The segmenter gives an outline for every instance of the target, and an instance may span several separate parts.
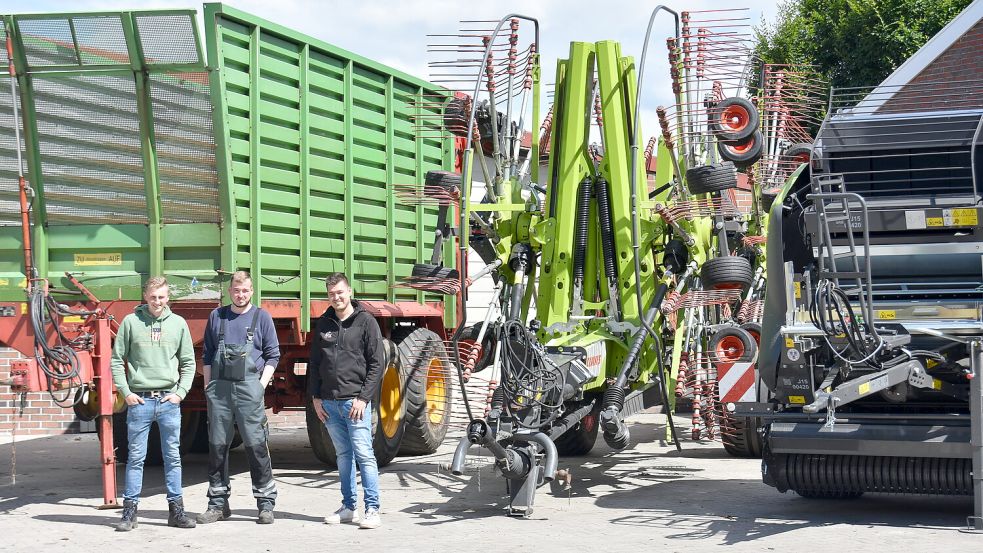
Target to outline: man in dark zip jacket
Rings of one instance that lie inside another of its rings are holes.
[[[378,528],[381,524],[379,513],[378,469],[372,445],[371,402],[375,397],[384,361],[383,339],[377,321],[354,300],[348,279],[341,273],[334,273],[325,280],[330,306],[318,320],[313,335],[308,366],[308,387],[316,413],[327,429],[336,452],[342,493],[342,506],[324,519],[327,524],[358,522],[355,460],[360,468],[364,493],[365,514],[360,523],[360,528]]]

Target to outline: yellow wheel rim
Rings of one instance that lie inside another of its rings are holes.
[[[383,376],[379,402],[381,427],[386,437],[391,438],[395,437],[398,431],[402,417],[401,408],[402,401],[399,371],[395,364],[390,364]]]
[[[447,389],[443,365],[439,358],[432,358],[429,364],[426,387],[427,409],[428,416],[431,423],[438,424],[442,422],[446,414],[446,409]]]

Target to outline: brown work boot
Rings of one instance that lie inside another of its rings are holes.
[[[197,523],[202,524],[207,524],[222,520],[227,520],[231,515],[231,511],[227,502],[220,507],[209,506],[206,511],[196,516]]]
[[[189,516],[185,511],[182,498],[169,502],[169,509],[168,526],[182,528],[194,528],[196,524],[195,520]]]
[[[137,515],[138,505],[134,500],[124,500],[124,503],[121,522],[117,526],[115,531],[126,532],[138,527]]]

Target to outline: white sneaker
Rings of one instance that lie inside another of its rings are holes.
[[[374,529],[381,526],[381,519],[377,509],[367,509],[365,515],[359,526],[363,529]]]
[[[357,511],[341,506],[338,510],[324,518],[324,523],[329,524],[352,523],[359,523],[359,516]]]

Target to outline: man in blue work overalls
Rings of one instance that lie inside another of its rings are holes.
[[[233,274],[229,289],[232,304],[217,308],[210,315],[205,331],[203,353],[203,370],[208,410],[209,436],[209,481],[207,510],[196,518],[198,523],[205,524],[227,519],[231,514],[230,505],[229,451],[234,435],[234,425],[238,426],[250,467],[253,495],[258,503],[258,524],[273,524],[273,511],[277,494],[268,446],[268,422],[265,411],[265,390],[272,378],[280,357],[279,345],[272,317],[268,312],[251,303],[254,288],[248,272],[240,271]]]

